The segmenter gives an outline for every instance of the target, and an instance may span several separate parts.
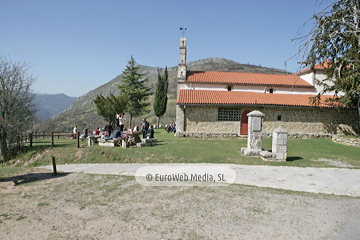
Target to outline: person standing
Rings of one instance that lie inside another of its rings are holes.
[[[119,124],[120,116],[122,115],[116,114],[115,123],[115,129],[119,129]]]
[[[123,132],[124,130],[124,121],[125,123],[124,112],[121,116],[120,114],[118,120],[119,120],[120,132]]]
[[[143,138],[146,138],[146,135],[150,125],[149,122],[148,123],[144,117],[142,124],[141,125],[141,129],[143,134]]]
[[[76,125],[73,129],[73,135],[74,135],[73,139],[76,139],[77,137],[77,127]]]

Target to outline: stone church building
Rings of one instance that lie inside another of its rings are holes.
[[[323,65],[317,65],[313,71],[307,69],[292,75],[286,75],[251,73],[203,71],[187,71],[186,60],[186,38],[180,38],[180,60],[178,68],[176,118],[177,130],[177,135],[195,136],[226,135],[234,136],[247,135],[248,127],[248,119],[247,114],[253,110],[257,110],[265,114],[263,121],[263,129],[264,133],[270,133],[276,128],[281,127],[287,130],[290,136],[302,136],[317,137],[330,136],[334,134],[356,134],[359,119],[357,109],[335,108],[330,104],[325,102],[326,98],[330,98],[334,95],[323,96],[319,106],[312,106],[309,98],[314,96],[322,89],[315,84],[315,79],[325,79]]]

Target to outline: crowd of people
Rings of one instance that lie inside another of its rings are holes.
[[[102,138],[119,138],[125,133],[124,129],[125,129],[126,118],[124,117],[125,113],[121,114],[116,114],[114,123],[114,127],[111,121],[108,122],[102,130],[100,127],[93,131],[93,135],[100,135],[101,132],[103,132]],[[154,131],[153,126],[144,117],[140,124],[140,128],[136,125],[133,130],[129,129],[128,131],[141,132],[144,139],[145,138],[154,138]],[[172,120],[169,125],[165,127],[165,131],[170,132],[176,133],[176,125]],[[73,129],[73,133],[71,136],[73,139],[77,139],[78,129],[76,125]],[[80,137],[80,139],[85,139],[88,135],[88,129],[85,129],[83,134]]]

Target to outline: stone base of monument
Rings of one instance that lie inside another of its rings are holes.
[[[246,156],[260,156],[260,152],[262,151],[251,149],[245,148],[241,148],[241,153]]]
[[[246,148],[241,148],[241,153],[245,156],[255,156],[259,157],[259,156],[265,161],[284,162],[286,161],[286,153],[274,153],[267,151],[264,150],[258,151]]]
[[[286,162],[286,155],[283,154],[285,153],[274,153],[266,151],[261,151],[260,154],[261,158],[265,161],[283,162]]]

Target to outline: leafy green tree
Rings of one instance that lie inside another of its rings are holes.
[[[136,65],[135,59],[131,55],[131,58],[123,73],[122,85],[117,85],[122,94],[128,95],[129,101],[126,110],[130,116],[130,128],[132,123],[132,117],[141,115],[149,112],[150,102],[147,101],[150,95],[150,89],[145,85],[148,79],[144,78],[144,74],[140,74],[139,71],[140,67]]]
[[[101,116],[103,117],[106,122],[113,122],[117,113],[123,113],[128,103],[128,97],[126,94],[122,94],[118,96],[116,96],[111,93],[110,92],[110,96],[105,97],[100,94],[93,100],[96,106],[97,113]]]
[[[157,116],[157,126],[159,126],[159,121],[160,117],[164,115],[166,111],[168,97],[167,97],[169,81],[168,80],[168,71],[166,66],[163,77],[161,75],[159,70],[158,75],[158,80],[156,85],[156,89],[154,103],[154,107],[153,105],[155,115]]]
[[[28,132],[34,121],[36,112],[34,101],[34,94],[31,93],[31,85],[35,79],[32,75],[27,73],[29,69],[28,64],[21,62],[13,62],[0,56],[0,162],[9,160],[17,151],[19,147],[17,143],[19,135]]]
[[[326,79],[322,81],[316,80],[316,84],[323,86],[323,89],[314,100],[315,105],[319,100],[321,95],[335,91],[335,97],[331,100],[351,107],[357,106],[360,114],[360,0],[338,0],[328,6],[320,12],[316,14],[303,25],[305,26],[313,22],[313,27],[310,32],[295,39],[302,42],[297,55],[302,57],[302,64],[306,67],[314,68],[317,63],[324,63]]]

